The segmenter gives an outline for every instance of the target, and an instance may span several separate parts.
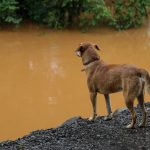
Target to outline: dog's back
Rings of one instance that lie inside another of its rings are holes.
[[[146,83],[148,88],[148,93],[150,90],[150,80],[149,75],[147,71],[141,68],[139,68],[133,65],[123,64],[124,65],[108,64],[103,65],[99,64],[95,64],[95,70],[93,74],[89,74],[89,78],[94,81],[91,82],[89,79],[90,83],[87,85],[92,86],[96,86],[94,88],[98,90],[98,92],[102,93],[103,94],[112,93],[117,92],[123,90],[127,91],[126,84],[131,84],[131,86],[136,83],[136,87],[139,83],[139,86],[142,86],[141,82],[142,82]],[[92,84],[93,84],[94,82],[94,85],[89,85]],[[141,87],[138,88],[141,89]],[[133,90],[135,90],[134,88]]]

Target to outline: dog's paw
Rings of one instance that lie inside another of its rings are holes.
[[[89,121],[93,121],[97,118],[97,114],[93,115],[93,116],[88,118]]]
[[[130,124],[125,127],[128,129],[134,129],[135,127],[134,128],[133,124]]]
[[[89,116],[88,121],[94,121],[96,119],[94,117],[90,117]]]
[[[139,127],[142,128],[146,127],[146,124],[145,123],[141,123],[140,122]]]
[[[112,116],[110,115],[106,116],[105,115],[104,120],[107,121],[112,120]]]
[[[104,117],[104,120],[107,121],[112,120],[113,116],[113,113],[110,114]]]

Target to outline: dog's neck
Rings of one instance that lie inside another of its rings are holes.
[[[92,63],[99,60],[99,58],[95,58],[93,61],[93,59],[83,63],[84,66],[90,65]]]
[[[83,64],[84,66],[84,68],[80,71],[84,71],[89,70],[87,69],[94,65],[98,60],[99,62],[99,59],[94,59],[96,60],[89,61]]]
[[[100,59],[96,59],[98,60],[95,60],[91,62],[86,65],[84,65],[84,68],[80,71],[85,71],[87,74],[90,73],[91,70],[93,73],[93,68],[94,70],[98,67],[94,67],[97,63],[99,67],[102,67],[107,64],[108,63],[106,63],[102,60]]]

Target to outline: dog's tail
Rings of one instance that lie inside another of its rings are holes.
[[[143,76],[141,76],[145,83],[145,87],[148,93],[150,94],[150,76],[148,72],[146,70],[142,69],[141,70],[141,75]]]

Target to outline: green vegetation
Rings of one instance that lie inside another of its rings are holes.
[[[19,10],[18,2],[15,0],[0,0],[0,24],[8,23],[19,24],[21,21],[21,19],[17,13],[18,8]]]
[[[143,22],[146,16],[147,18],[148,16],[147,8],[149,0],[129,0],[125,2],[123,1],[125,0],[116,0],[115,4],[115,8],[114,19],[115,17],[114,26],[118,29],[126,29],[132,27],[136,27],[140,26]]]
[[[44,24],[51,28],[63,28],[72,26],[76,26],[85,29],[92,26],[98,26],[102,24],[109,26],[112,26],[118,29],[125,29],[133,27],[137,27],[141,25],[147,17],[150,4],[150,0],[35,0],[0,0],[0,24],[19,24],[23,20],[30,20],[40,24]]]

